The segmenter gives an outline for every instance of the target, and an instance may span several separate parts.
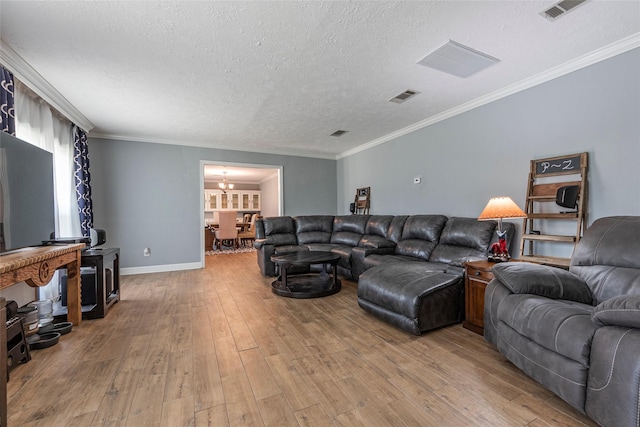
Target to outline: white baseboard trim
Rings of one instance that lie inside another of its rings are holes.
[[[203,268],[202,262],[198,262],[194,263],[175,264],[163,265],[159,265],[140,267],[136,267],[120,268],[120,275],[127,275],[142,274],[151,273],[166,272],[199,269]]]

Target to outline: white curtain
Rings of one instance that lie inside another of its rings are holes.
[[[82,235],[75,191],[73,156],[73,139],[70,122],[53,113],[48,105],[26,88],[20,82],[16,82],[15,92],[16,136],[30,143],[53,153],[54,164],[55,232],[57,237],[78,237]],[[39,288],[39,298],[55,301],[60,297],[58,286],[58,275],[56,274],[51,282],[46,286]]]

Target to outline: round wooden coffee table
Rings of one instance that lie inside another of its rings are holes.
[[[280,276],[272,284],[272,291],[277,295],[294,298],[313,298],[322,297],[334,294],[341,290],[341,283],[337,277],[337,266],[340,258],[339,254],[323,251],[300,251],[279,255],[274,255],[270,258],[275,264],[279,266]],[[315,264],[323,264],[322,271],[318,273],[300,274],[288,274],[288,268],[295,265],[304,265],[308,266]],[[333,272],[332,278],[327,271],[327,265],[332,266]]]

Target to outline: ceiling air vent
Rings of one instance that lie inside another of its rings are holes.
[[[397,103],[401,103],[418,94],[419,92],[411,90],[407,90],[402,93],[394,97],[389,100],[391,102]]]
[[[500,60],[491,56],[451,40],[449,41],[419,61],[417,64],[447,73],[464,78],[468,77],[486,68],[499,62]]]
[[[339,137],[343,135],[349,131],[343,130],[337,130],[331,134],[329,135],[335,137]]]
[[[586,2],[586,0],[564,0],[555,4],[549,8],[539,13],[542,15],[542,16],[551,21],[553,21],[562,16],[571,10],[582,4]]]

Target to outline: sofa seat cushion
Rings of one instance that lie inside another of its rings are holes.
[[[370,269],[360,275],[357,292],[359,304],[362,308],[415,334],[428,330],[454,323],[460,320],[462,285],[462,276],[455,274],[451,274],[434,271],[421,262],[384,264]]]
[[[280,255],[295,252],[302,251],[306,251],[310,250],[305,246],[297,245],[284,245],[280,246],[276,246],[274,249],[274,254],[276,255]]]
[[[498,308],[498,318],[517,333],[545,348],[580,363],[584,366],[588,366],[592,340],[596,327],[591,320],[591,316],[594,306],[570,301],[551,299],[543,297],[524,294],[512,294],[505,297]]]
[[[372,254],[364,258],[364,262],[367,269],[375,267],[383,264],[416,262],[420,263],[422,269],[426,271],[440,272],[454,274],[462,277],[464,273],[464,268],[441,263],[424,261],[424,260],[410,256],[396,255]]]
[[[414,257],[398,255],[380,254],[372,254],[364,257],[364,263],[366,270],[383,264],[397,262],[410,262],[423,261]]]
[[[345,268],[350,269],[352,264],[350,262],[351,258],[351,254],[353,247],[345,245],[334,244],[326,243],[327,244],[319,243],[315,243],[311,244],[307,244],[306,246],[309,250],[314,251],[323,251],[336,253],[340,255],[340,259],[338,265]]]

